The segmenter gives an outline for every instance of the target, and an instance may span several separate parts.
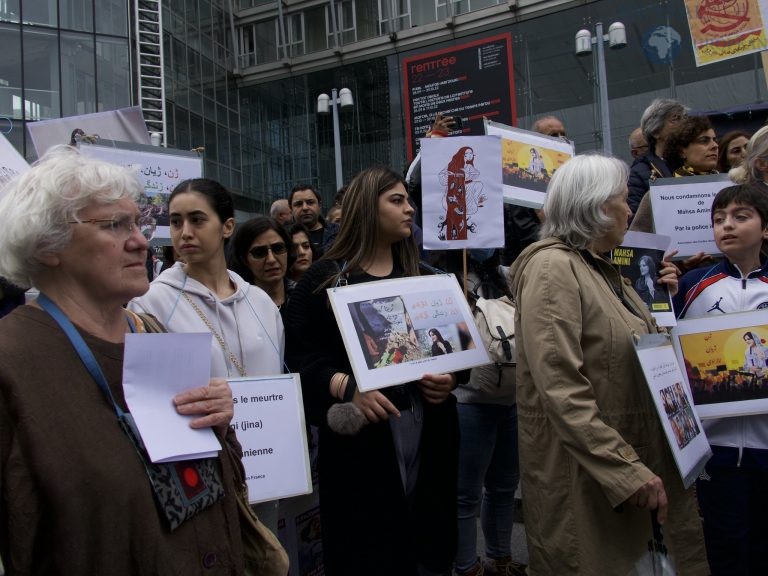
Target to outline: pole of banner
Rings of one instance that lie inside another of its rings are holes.
[[[468,271],[467,252],[467,248],[462,249],[463,261],[463,287],[464,295],[465,299],[468,299]]]
[[[760,53],[761,57],[763,66],[763,73],[765,77],[767,87],[768,85],[768,52],[764,51],[763,51],[761,52]]]

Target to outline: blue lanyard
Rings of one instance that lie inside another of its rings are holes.
[[[102,370],[91,350],[73,324],[60,308],[44,294],[40,293],[37,300],[42,309],[54,319],[69,339],[75,350],[88,371],[103,393],[112,404],[118,419],[122,421],[127,413],[116,403]],[[135,332],[135,324],[127,317],[131,332]]]

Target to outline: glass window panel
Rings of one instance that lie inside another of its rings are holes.
[[[177,148],[175,130],[175,121],[174,106],[172,102],[166,99],[166,113],[165,117],[166,125],[166,143],[168,147]]]
[[[20,18],[19,0],[0,0],[0,21],[15,22],[19,22]]]
[[[98,111],[114,110],[131,105],[130,50],[127,39],[97,36],[96,45],[97,107]]]
[[[203,131],[203,120],[201,116],[191,113],[190,114],[189,122],[190,130],[190,138],[191,148],[204,146],[205,141]]]
[[[201,93],[197,90],[191,89],[189,93],[189,104],[190,110],[198,114],[203,114],[203,97]]]
[[[179,150],[188,150],[192,148],[190,138],[191,138],[189,114],[187,110],[177,105],[175,110],[174,119],[176,138],[176,145]]]
[[[277,41],[275,20],[268,20],[270,21],[260,22],[255,25],[257,53],[256,63],[261,64],[269,62],[273,62],[277,60]]]
[[[57,4],[56,0],[38,0],[30,1],[28,0],[22,4],[22,19],[24,23],[30,23],[56,26],[58,17],[57,14]]]
[[[306,40],[306,49],[307,53],[315,52],[327,49],[329,47],[326,26],[325,15],[326,9],[322,6],[314,8],[307,9],[304,13]],[[334,46],[331,42],[330,46]]]
[[[0,116],[11,118],[23,118],[23,112],[21,85],[21,69],[19,65],[21,61],[21,34],[18,26],[0,25],[0,44],[3,48],[4,57],[0,61]]]
[[[23,145],[24,147],[24,123],[20,120],[12,120],[4,118],[0,120],[0,131],[22,156],[24,156]]]
[[[358,40],[362,40],[375,37],[378,29],[378,13],[377,0],[354,0],[355,6],[357,36]]]
[[[206,148],[206,159],[204,163],[205,171],[205,177],[214,180],[218,180],[218,167],[216,163],[207,158],[208,151]]]
[[[35,120],[55,118],[61,117],[59,99],[59,58],[58,39],[55,32],[25,28],[23,34],[25,99],[24,106],[26,119]]]
[[[93,31],[93,0],[59,0],[60,16],[60,24],[61,28],[83,31]]]
[[[190,88],[200,90],[202,81],[200,57],[199,53],[191,49],[187,49],[188,73],[188,79]]]
[[[61,88],[62,116],[70,116],[91,113],[96,111],[96,89],[94,48],[94,35],[62,32],[61,37],[61,67],[62,83]]]
[[[231,157],[229,143],[229,132],[224,126],[218,125],[218,159],[221,164],[228,165],[231,163]]]
[[[127,3],[123,0],[98,0],[95,4],[95,27],[97,33],[108,34],[120,36],[127,36],[128,20],[128,14]]]
[[[204,57],[201,58],[202,66],[202,77],[201,81],[202,85],[202,90],[205,97],[213,99],[215,98],[215,87],[214,66],[213,61],[208,58]]]

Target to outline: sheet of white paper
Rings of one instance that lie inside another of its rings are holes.
[[[310,493],[312,486],[301,387],[298,374],[280,375],[229,380],[233,395],[234,413],[232,424],[243,451],[243,462],[251,503],[295,496]]]
[[[210,378],[210,349],[212,337],[210,333],[149,333],[126,334],[123,373],[123,386],[127,405],[135,421],[152,462],[168,462],[216,456],[221,446],[212,429],[191,429],[189,424],[193,417],[177,414],[172,398],[182,391],[207,385]]]

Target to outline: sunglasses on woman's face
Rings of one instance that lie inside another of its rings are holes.
[[[275,256],[285,254],[287,251],[287,245],[283,242],[277,242],[267,245],[256,246],[249,250],[251,257],[258,260],[266,258],[269,251]]]

